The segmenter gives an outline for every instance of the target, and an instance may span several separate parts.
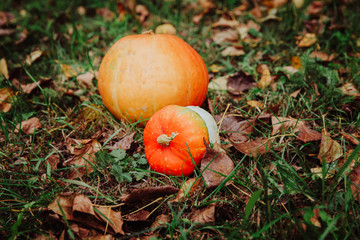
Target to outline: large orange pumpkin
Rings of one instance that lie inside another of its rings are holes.
[[[206,150],[204,140],[211,143],[219,142],[218,132],[216,122],[210,114],[201,108],[192,106],[185,107],[173,105],[169,105],[160,110],[153,115],[147,123],[144,132],[143,136],[145,148],[145,154],[150,167],[154,170],[161,173],[178,176],[187,176],[193,173],[195,169],[195,165],[199,164]]]
[[[165,106],[173,104],[178,105],[185,106],[189,105],[200,106],[203,102],[206,96],[208,85],[208,73],[205,65],[199,54],[188,44],[183,40],[175,35],[163,34],[155,34],[151,32],[143,34],[127,36],[117,41],[108,51],[102,61],[99,71],[98,81],[99,91],[102,97],[104,104],[110,111],[114,115],[118,118],[126,119],[133,122],[142,119],[148,119],[157,111]]]

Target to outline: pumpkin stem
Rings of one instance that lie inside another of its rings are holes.
[[[154,34],[153,30],[146,30],[142,32],[142,34],[147,35],[153,35]]]
[[[172,132],[171,136],[168,136],[165,134],[160,135],[157,139],[157,141],[161,146],[165,147],[169,146],[170,142],[179,134],[177,133]]]

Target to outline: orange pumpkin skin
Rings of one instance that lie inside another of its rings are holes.
[[[143,136],[145,148],[145,154],[150,167],[154,170],[161,173],[177,176],[187,176],[193,173],[195,169],[195,166],[189,154],[188,148],[196,165],[199,164],[206,150],[203,138],[208,142],[208,130],[204,121],[197,113],[185,107],[171,105],[165,107],[154,114],[147,123],[144,132]],[[157,138],[163,134],[171,137],[172,133],[178,134],[169,144],[168,146],[164,146],[158,143]]]
[[[129,35],[117,41],[109,50],[104,57],[99,70],[98,83],[99,91],[105,105],[116,118],[129,120],[133,122],[142,119],[149,119],[155,112],[168,105],[195,106],[200,106],[205,99],[208,87],[208,73],[205,65],[201,57],[192,47],[179,37],[173,35],[163,34],[152,34]]]

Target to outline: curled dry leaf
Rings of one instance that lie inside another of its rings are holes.
[[[358,166],[354,168],[350,175],[351,181],[351,186],[350,186],[354,197],[356,200],[360,202],[360,165],[358,165]]]
[[[315,34],[313,33],[307,33],[302,37],[300,37],[300,39],[297,44],[299,48],[300,47],[309,47],[317,42],[317,38]]]
[[[9,74],[6,60],[5,58],[1,58],[0,61],[0,77],[2,77],[2,75],[7,79],[9,79]]]
[[[27,120],[21,122],[21,124],[18,124],[15,131],[18,132],[20,130],[26,134],[32,134],[36,131],[34,130],[41,128],[42,125],[37,117],[34,117]]]
[[[170,34],[175,35],[177,32],[175,27],[171,24],[164,24],[157,26],[155,30],[155,33],[158,34]]]
[[[199,210],[197,210],[191,215],[190,221],[197,223],[203,223],[201,224],[207,223],[211,223],[215,222],[215,213],[216,205],[217,204],[213,203],[208,205],[204,208]]]
[[[147,201],[161,197],[173,194],[178,192],[179,190],[178,188],[168,185],[167,186],[153,187],[147,187],[139,189],[134,190],[124,199],[125,203],[129,204],[137,203],[145,201]]]
[[[67,139],[67,147],[71,154],[74,154],[75,156],[65,162],[65,164],[75,166],[71,170],[69,178],[72,179],[76,178],[80,176],[85,175],[94,171],[93,167],[95,158],[95,153],[101,149],[101,144],[95,139],[85,139],[81,140],[71,139]]]
[[[30,65],[35,61],[41,56],[43,52],[40,50],[36,50],[30,53],[30,54],[26,56],[26,62],[29,66]]]
[[[102,213],[100,214],[96,211],[89,198],[82,194],[59,194],[48,206],[48,210],[52,211],[59,216],[64,217],[69,221],[76,224],[80,225],[89,230],[94,229],[98,231],[105,232],[112,234],[121,233],[119,234],[124,234],[122,229],[123,221],[120,212],[116,212],[111,209],[111,207],[105,206],[100,206],[95,208]]]
[[[271,140],[267,139],[257,139],[252,141],[244,142],[235,142],[230,139],[229,140],[231,143],[237,150],[246,155],[248,155],[255,158],[260,155],[263,155],[268,152],[271,146]]]
[[[322,136],[320,146],[320,150],[318,156],[318,157],[321,163],[324,160],[328,163],[332,162],[338,159],[344,155],[343,150],[340,144],[331,138],[329,134],[324,130],[322,132]]]
[[[124,137],[119,141],[109,148],[110,150],[121,149],[128,150],[130,149],[133,142],[134,142],[134,138],[135,132],[132,133]]]
[[[208,188],[216,187],[222,183],[225,179],[232,171],[234,168],[234,164],[230,157],[224,152],[220,152],[213,149],[204,141],[206,147],[206,151],[204,156],[201,161],[200,168],[201,173],[204,180]]]
[[[195,179],[197,178],[192,178],[190,179],[189,179],[183,184],[175,198],[170,202],[178,202],[182,201],[185,197],[185,196],[189,196],[195,192],[198,187],[198,186],[202,184],[201,178]]]
[[[306,126],[304,121],[302,121],[295,119],[283,117],[279,117],[273,116],[271,118],[273,129],[271,135],[274,135],[278,133],[283,133],[289,129],[289,128],[293,128],[293,133],[298,133],[297,136],[297,140],[299,140],[305,142],[316,141],[321,139],[321,133],[318,132],[313,130]]]
[[[261,77],[257,84],[259,88],[264,89],[270,85],[273,79],[270,73],[269,67],[265,64],[259,64],[257,68],[258,73],[262,74],[261,75]]]
[[[9,101],[12,96],[13,96],[13,92],[8,88],[1,88],[0,91],[0,110],[4,112],[6,112],[10,111],[11,107],[11,103]]]

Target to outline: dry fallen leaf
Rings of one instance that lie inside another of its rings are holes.
[[[125,203],[130,204],[137,203],[154,199],[168,195],[170,195],[178,192],[179,190],[178,188],[168,185],[167,186],[153,187],[147,187],[139,189],[134,190],[124,199]]]
[[[200,170],[207,187],[210,188],[216,187],[221,184],[234,168],[234,164],[230,157],[224,152],[219,152],[214,149],[210,148],[210,147],[205,141],[206,151],[201,161],[200,166]]]
[[[32,134],[36,131],[34,130],[41,128],[42,125],[37,117],[34,117],[27,120],[21,122],[21,124],[18,124],[15,131],[18,132],[20,130],[26,134]]]
[[[13,96],[13,92],[8,88],[1,88],[0,91],[0,109],[2,112],[6,112],[10,111],[11,107],[11,103],[9,101],[12,96]]]
[[[316,141],[321,139],[321,133],[318,132],[313,130],[306,126],[304,121],[301,121],[297,119],[288,118],[284,117],[280,117],[272,116],[271,118],[273,129],[271,135],[274,135],[278,133],[283,133],[289,129],[289,128],[293,128],[293,133],[298,133],[297,136],[297,140],[299,140],[305,142]]]
[[[358,89],[354,86],[355,85],[351,83],[347,83],[343,85],[340,89],[341,90],[343,94],[350,96],[354,96],[355,97],[360,98],[360,93]]]
[[[324,159],[327,163],[330,163],[338,159],[344,155],[343,150],[340,144],[331,138],[329,134],[324,130],[323,129],[322,134],[322,135],[318,157],[321,163]]]
[[[112,210],[110,206],[98,206],[95,208],[103,214],[100,214],[95,210],[89,198],[82,194],[59,194],[48,206],[48,210],[52,211],[58,215],[64,217],[69,221],[71,221],[71,223],[83,226],[87,230],[95,229],[104,233],[117,234],[117,233],[124,234],[122,229],[123,221],[120,212],[116,212]]]
[[[7,63],[5,58],[1,58],[0,61],[0,78],[2,75],[7,79],[9,79],[9,75],[8,70]]]
[[[65,162],[65,164],[75,166],[71,170],[69,178],[72,179],[76,178],[80,176],[85,175],[94,171],[93,167],[95,158],[95,153],[101,149],[101,144],[95,139],[86,139],[80,140],[72,139],[68,139],[66,143],[68,149],[74,156]]]
[[[102,17],[106,20],[110,21],[113,20],[114,16],[115,16],[113,12],[110,9],[106,8],[99,8],[101,9],[96,9],[96,13]]]
[[[248,75],[241,71],[238,72],[228,77],[228,81],[227,86],[229,92],[234,95],[240,95],[245,91],[257,86],[252,76],[250,75]]]
[[[158,34],[170,34],[175,35],[177,32],[175,27],[171,24],[164,24],[157,26],[155,30],[155,33]]]
[[[219,44],[227,42],[234,42],[238,40],[239,38],[238,32],[236,30],[230,29],[224,29],[226,30],[216,32],[213,34],[212,39],[213,39],[215,43]]]
[[[313,33],[304,33],[306,34],[302,37],[300,39],[297,44],[299,48],[300,47],[308,47],[316,43],[317,42],[317,38],[315,34]]]
[[[320,59],[322,61],[327,62],[331,62],[333,59],[334,61],[335,55],[333,54],[330,55],[324,52],[317,51],[313,51],[310,55],[310,58]]]
[[[190,219],[190,221],[197,223],[211,223],[215,222],[215,214],[216,204],[214,203],[207,205],[205,208],[198,210],[195,211],[192,215]]]
[[[271,143],[271,141],[267,139],[257,139],[252,141],[244,142],[235,142],[230,139],[229,140],[231,143],[237,150],[246,155],[248,155],[255,158],[260,155],[263,155],[269,151]]]
[[[223,50],[221,51],[221,55],[224,56],[240,56],[245,54],[245,50],[244,52],[242,45],[241,47],[233,46],[229,46],[227,47]]]
[[[272,77],[270,73],[269,67],[265,64],[259,64],[257,68],[258,73],[262,74],[261,75],[261,77],[257,84],[259,88],[264,89],[270,85],[272,81]]]
[[[87,72],[83,74],[77,76],[77,81],[78,81],[84,84],[89,88],[92,88],[94,86],[92,80],[94,79],[95,75],[93,72]]]
[[[360,201],[360,165],[358,165],[358,166],[354,168],[350,175],[351,179],[351,187],[350,185],[354,198],[358,201]]]
[[[182,201],[185,197],[185,196],[189,196],[193,194],[196,190],[200,184],[202,184],[201,178],[195,179],[197,178],[190,178],[183,184],[175,198],[170,202],[178,202]]]
[[[20,86],[24,93],[29,94],[36,88],[42,84],[47,82],[51,80],[50,78],[46,78],[42,79],[37,82],[35,82],[27,84],[20,84]]]
[[[218,115],[214,116],[214,117],[217,122],[218,122],[222,119],[221,123],[220,124],[220,131],[225,131],[228,136],[234,141],[239,141],[243,142],[249,140],[248,135],[253,132],[254,128],[253,129],[254,124],[254,120],[245,120],[239,121],[237,118],[233,117],[227,117],[223,118],[223,120],[221,115]]]
[[[134,138],[135,132],[132,133],[124,137],[119,141],[109,148],[109,150],[121,149],[128,150],[130,149],[133,142],[134,142]]]
[[[43,52],[40,50],[36,50],[30,53],[30,54],[26,56],[26,62],[29,66],[30,65],[35,61],[41,56]]]

